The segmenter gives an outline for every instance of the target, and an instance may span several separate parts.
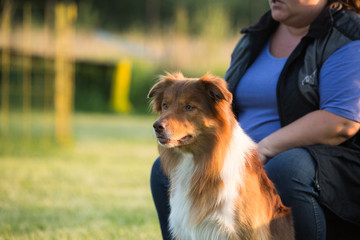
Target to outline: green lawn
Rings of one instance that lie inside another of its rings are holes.
[[[45,144],[43,149],[38,146],[36,152],[16,154],[16,152],[0,151],[0,239],[122,239],[126,240],[137,239],[161,239],[156,213],[152,202],[149,184],[149,178],[152,163],[157,155],[156,142],[152,132],[152,123],[156,117],[148,117],[113,115],[92,115],[76,114],[73,119],[74,129],[74,142],[71,148],[64,149],[48,148]]]

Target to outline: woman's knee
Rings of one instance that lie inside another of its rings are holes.
[[[152,167],[150,179],[151,185],[152,190],[159,187],[164,188],[168,188],[169,182],[167,177],[164,172],[162,168],[160,157],[156,159]]]
[[[281,196],[286,198],[286,195],[299,195],[298,192],[304,193],[308,193],[312,194],[313,190],[313,186],[315,178],[316,168],[316,164],[314,160],[310,154],[306,149],[299,148],[289,150],[278,155],[271,159],[264,167],[266,171],[269,178],[273,181]]]

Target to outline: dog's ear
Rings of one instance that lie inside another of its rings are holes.
[[[231,104],[232,102],[232,94],[228,91],[227,87],[227,83],[223,79],[219,78],[208,73],[207,74],[200,78],[201,83],[211,98],[212,99],[216,102],[222,100],[224,100]]]
[[[165,82],[162,80],[161,80],[157,82],[150,90],[147,96],[147,98],[152,99],[154,98],[162,92],[163,92],[165,86]]]
[[[166,76],[159,76],[159,80],[158,81],[150,90],[147,96],[147,98],[151,99],[151,103],[154,112],[160,112],[162,108],[161,103],[162,105],[163,96],[165,89],[170,86],[173,82],[174,79],[172,77],[174,76],[169,74]]]

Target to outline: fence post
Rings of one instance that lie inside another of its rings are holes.
[[[1,131],[3,138],[7,138],[9,131],[9,110],[10,82],[9,78],[10,70],[10,50],[9,46],[10,42],[9,41],[11,22],[11,4],[9,0],[3,0],[3,9],[1,23],[1,28],[2,50],[2,68],[1,101]]]
[[[44,95],[43,99],[44,103],[44,112],[45,114],[43,130],[44,128],[44,140],[47,141],[46,133],[51,131],[51,137],[53,137],[53,133],[54,123],[53,125],[54,117],[54,108],[53,104],[54,82],[53,68],[52,61],[48,58],[49,54],[49,47],[53,44],[50,40],[50,34],[51,34],[50,30],[54,23],[54,18],[52,14],[54,9],[55,4],[51,1],[47,1],[45,6],[44,15],[44,36],[43,34],[44,42],[43,48],[44,64]]]
[[[31,28],[32,22],[31,3],[27,2],[24,6],[23,21],[23,31],[24,35],[23,40],[23,135],[25,139],[29,140],[31,136],[31,97],[32,93],[31,76],[31,67],[32,63],[31,58]]]
[[[54,95],[55,113],[55,138],[57,142],[63,145],[67,145],[71,140],[71,119],[73,99],[73,84],[74,76],[73,62],[71,58],[69,48],[70,48],[73,32],[72,27],[76,17],[77,8],[75,4],[66,5],[62,3],[57,3],[55,10],[55,19],[56,41],[55,73],[55,91]]]
[[[131,74],[131,70],[132,66],[130,61],[128,60],[122,60],[117,64],[113,81],[111,101],[111,105],[113,110],[117,112],[128,113],[131,109],[131,105],[129,99],[130,88]]]

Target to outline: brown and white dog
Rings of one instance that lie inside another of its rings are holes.
[[[169,219],[170,230],[174,238],[183,240],[238,239],[274,239],[289,240],[294,239],[294,232],[290,209],[283,205],[272,182],[268,178],[258,157],[256,144],[244,133],[234,116],[231,107],[232,95],[227,89],[226,81],[208,74],[199,79],[193,78],[185,78],[180,72],[160,77],[160,81],[150,90],[148,96],[152,101],[153,111],[161,114],[153,126],[157,139],[162,165],[170,180],[170,203],[171,211]]]

